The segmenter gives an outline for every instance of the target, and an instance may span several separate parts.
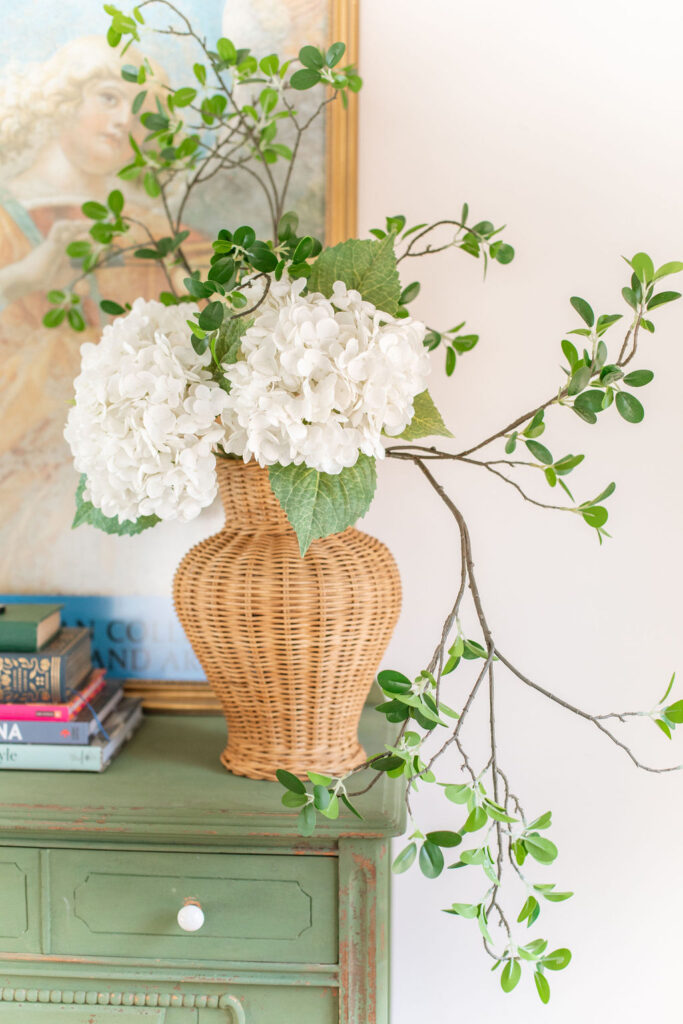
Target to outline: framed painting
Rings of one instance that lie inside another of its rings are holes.
[[[0,423],[0,601],[49,595],[63,601],[65,622],[90,625],[98,658],[111,674],[146,681],[151,695],[155,680],[172,681],[193,699],[208,702],[187,684],[200,682],[203,675],[174,617],[170,596],[174,569],[188,548],[222,525],[217,504],[190,524],[166,523],[140,536],[116,538],[87,527],[71,531],[77,478],[63,431],[83,342],[96,342],[107,319],[99,310],[99,297],[115,295],[119,302],[159,295],[159,268],[129,254],[80,282],[65,251],[68,242],[82,238],[88,226],[80,207],[86,200],[101,200],[115,187],[125,192],[127,209],[134,207],[142,231],[164,220],[165,210],[136,183],[120,179],[116,174],[130,159],[130,136],[138,124],[131,105],[139,87],[121,77],[122,64],[136,60],[131,50],[124,58],[106,42],[107,17],[98,4],[72,0],[34,0],[4,12],[0,51]],[[208,41],[224,35],[261,57],[274,52],[294,57],[304,42],[322,46],[339,39],[346,41],[350,62],[357,58],[358,0],[178,0],[176,5]],[[302,213],[302,228],[332,243],[355,233],[356,193],[356,98],[345,112],[339,103],[330,104],[309,139],[291,182],[290,202]],[[182,215],[194,246],[208,250],[217,229],[247,223],[267,231],[257,187],[248,175],[218,173],[197,192]],[[144,34],[139,47],[152,64],[156,82],[177,87],[192,80],[192,41],[177,35]],[[85,329],[78,333],[64,323],[50,329],[42,321],[50,307],[45,293],[68,285],[81,295]],[[173,13],[151,5],[145,7],[145,17],[164,27]]]

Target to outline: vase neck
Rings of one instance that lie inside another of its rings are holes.
[[[245,464],[242,460],[226,458],[217,458],[217,471],[219,490],[225,513],[225,528],[230,529],[235,527],[247,529],[262,528],[277,530],[291,530],[290,525],[279,503],[271,490],[267,469],[252,461]]]

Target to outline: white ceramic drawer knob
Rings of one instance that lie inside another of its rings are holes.
[[[203,926],[205,919],[204,913],[199,902],[195,900],[187,899],[177,915],[177,920],[180,928],[187,932],[196,932]]]

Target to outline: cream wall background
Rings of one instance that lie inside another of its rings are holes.
[[[603,312],[621,311],[620,289],[626,282],[621,255],[648,250],[657,263],[683,258],[682,7],[673,0],[651,0],[646,9],[632,0],[518,0],[420,0],[365,0],[361,5],[360,229],[380,225],[384,214],[404,213],[414,223],[456,213],[466,198],[475,217],[509,225],[504,236],[518,249],[513,265],[493,268],[483,284],[480,264],[459,252],[416,262],[407,270],[424,281],[414,313],[443,328],[464,318],[482,340],[447,381],[437,357],[431,390],[463,448],[550,394],[559,383],[560,339],[576,322],[568,296],[582,294]],[[657,777],[640,773],[591,726],[570,716],[501,674],[498,689],[502,760],[532,814],[554,809],[558,862],[535,873],[576,891],[573,901],[546,907],[533,933],[575,951],[570,969],[551,975],[551,1006],[541,1006],[529,976],[511,996],[503,995],[471,925],[438,912],[467,893],[462,871],[429,883],[414,871],[395,880],[393,917],[393,1024],[449,1020],[531,1022],[680,1021],[679,975],[682,936],[683,775]],[[642,392],[647,417],[639,427],[624,423],[612,409],[592,428],[567,411],[556,410],[547,435],[553,452],[591,452],[570,482],[583,497],[592,496],[613,478],[619,486],[609,503],[612,540],[601,548],[579,521],[525,505],[513,491],[462,466],[437,470],[470,522],[481,589],[496,639],[525,672],[567,698],[594,712],[652,706],[676,666],[683,676],[681,633],[681,394],[683,303],[662,309],[639,363],[656,371],[655,382]],[[428,660],[458,572],[454,527],[413,466],[382,464],[379,496],[366,519],[367,528],[389,543],[400,564],[405,590],[404,613],[385,664],[417,672]],[[683,761],[683,734],[670,743],[645,724],[633,741],[644,756],[663,764]],[[422,827],[446,826],[452,805],[432,791],[419,803]]]

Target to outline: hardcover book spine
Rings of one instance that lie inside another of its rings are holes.
[[[7,703],[23,701],[31,702],[54,703],[61,702],[64,697],[64,658],[18,654],[3,654],[0,658],[0,701]]]
[[[0,770],[86,771],[99,772],[102,767],[101,747],[80,746],[76,747],[46,744],[42,745],[1,744],[0,749]]]
[[[38,703],[18,703],[0,704],[0,719],[39,722],[45,720],[68,722],[85,707],[88,701],[92,700],[105,686],[105,674],[103,669],[94,671],[92,679],[77,696],[67,703],[52,704]]]
[[[57,744],[61,745],[88,744],[90,736],[90,723],[85,721],[73,722],[66,723],[57,721],[0,721],[0,742],[14,744],[34,743],[43,744]]]

